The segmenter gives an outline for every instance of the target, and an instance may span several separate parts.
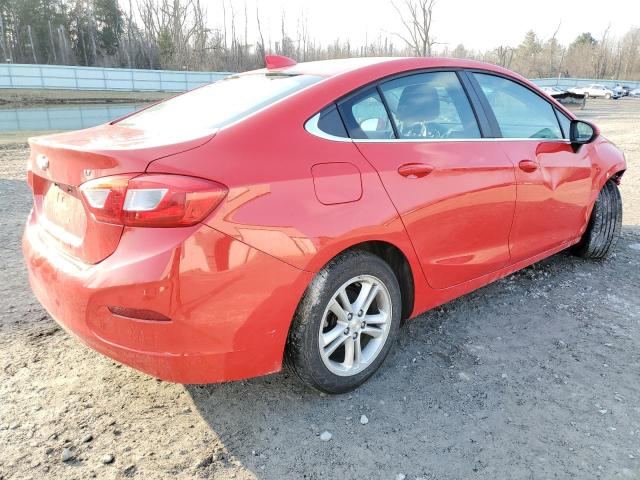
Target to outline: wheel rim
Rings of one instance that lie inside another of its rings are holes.
[[[333,294],[325,309],[319,331],[319,352],[325,366],[333,373],[340,376],[352,376],[361,372],[374,362],[382,350],[387,340],[392,320],[392,303],[388,289],[382,281],[372,275],[361,275],[348,280]]]

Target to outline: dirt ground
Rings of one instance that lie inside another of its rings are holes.
[[[630,169],[623,178],[624,222],[622,238],[610,259],[602,262],[586,261],[562,253],[419,317],[402,330],[400,340],[377,375],[352,395],[326,396],[307,389],[286,373],[236,383],[186,386],[158,381],[107,359],[85,347],[58,327],[33,298],[27,283],[19,246],[22,226],[30,207],[30,195],[23,178],[27,147],[16,143],[0,146],[0,371],[0,479],[17,478],[112,479],[123,478],[318,479],[322,478],[371,479],[640,479],[640,136],[640,100],[624,99],[617,101],[591,101],[581,115],[597,122],[604,133],[625,151]],[[323,443],[319,435],[326,430],[334,436]],[[370,422],[360,424],[363,413]]]

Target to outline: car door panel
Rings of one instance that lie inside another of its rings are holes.
[[[379,173],[383,183],[403,221],[419,258],[428,283],[434,288],[446,288],[497,270],[510,262],[508,239],[515,208],[516,194],[513,163],[504,153],[498,142],[483,141],[427,142],[358,142],[357,146]],[[398,172],[399,168],[408,163],[427,164],[434,170],[423,177],[405,177]]]
[[[563,114],[557,111],[545,97],[512,79],[486,73],[474,72],[473,78],[478,91],[484,98],[485,109],[498,127],[505,153],[515,165],[517,200],[513,225],[509,240],[511,256],[514,262],[531,257],[575,239],[584,223],[586,209],[589,204],[593,180],[592,165],[585,149],[574,150],[568,140],[567,121],[561,124],[559,120]]]
[[[451,71],[432,71],[408,75],[383,82],[376,89],[369,89],[340,103],[340,111],[350,133],[361,153],[376,169],[405,226],[430,287],[438,289],[448,288],[494,271],[508,264],[510,260],[508,241],[516,200],[514,166],[497,142],[480,138],[485,130],[486,118],[473,108],[459,74]],[[376,117],[388,117],[379,131],[372,132],[359,118]]]
[[[533,159],[538,166],[536,170],[528,172],[516,167],[517,202],[514,221],[509,243],[512,259],[518,261],[554,247],[578,236],[580,229],[583,225],[589,203],[593,180],[592,165],[585,148],[575,153],[568,142],[515,141],[502,143],[506,152],[515,164],[524,159]]]

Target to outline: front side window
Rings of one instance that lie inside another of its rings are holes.
[[[477,80],[496,118],[499,127],[504,138],[527,138],[558,139],[562,138],[562,133],[551,104],[530,90],[515,82],[504,78],[489,74],[473,73]]]
[[[322,77],[307,75],[289,75],[273,73],[252,73],[234,75],[159,103],[117,122],[118,125],[150,131],[173,133],[177,131],[204,131],[225,126],[279,100],[321,80]]]
[[[455,72],[430,72],[401,77],[382,84],[381,88],[396,126],[399,138],[416,139],[462,139],[479,138],[481,134],[472,109],[465,92]]]

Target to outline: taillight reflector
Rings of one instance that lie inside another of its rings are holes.
[[[111,313],[118,316],[134,319],[140,320],[153,321],[161,321],[166,322],[171,320],[170,318],[160,313],[151,310],[143,309],[138,309],[116,306],[109,306],[108,308]]]

